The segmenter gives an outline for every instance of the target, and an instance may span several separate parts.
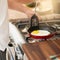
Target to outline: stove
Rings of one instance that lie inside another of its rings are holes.
[[[46,41],[45,39],[34,39],[34,38],[32,38],[29,36],[29,33],[27,31],[29,29],[30,26],[29,24],[30,22],[29,21],[17,22],[12,24],[13,24],[11,28],[14,26],[14,27],[17,27],[20,32],[18,35],[15,34],[14,36],[15,40],[13,40],[13,36],[12,37],[10,36],[11,42],[16,43],[14,41],[16,41],[19,40],[19,44],[17,44],[17,46],[15,48],[16,48],[16,51],[15,52],[16,52],[16,56],[20,59],[21,58],[21,59],[23,59],[23,55],[24,55],[24,53],[22,48],[22,44],[24,42],[24,45],[25,43],[35,43],[35,42],[43,42],[43,41]],[[39,23],[40,26],[50,26],[56,29],[56,32],[57,32],[56,35],[53,36],[52,38],[46,40],[57,40],[60,39],[60,22],[43,22],[43,23]],[[22,37],[18,39],[18,38],[16,39],[15,36],[18,36],[19,35],[19,37]],[[13,29],[13,30],[16,30],[15,32],[17,32],[16,28]],[[12,32],[12,36],[14,31]],[[20,40],[22,40],[20,41]],[[19,35],[20,34],[20,35]],[[23,40],[23,41],[22,41]],[[20,57],[20,58],[19,57]]]
[[[27,30],[29,29],[30,25],[29,26],[29,21],[25,21],[27,22],[18,22],[15,24],[16,26],[19,30],[20,32],[21,30],[22,36],[23,36],[25,41],[27,42],[25,43],[29,43],[40,42],[45,41],[45,39],[37,39],[37,40],[33,38],[29,37],[29,34]],[[56,29],[56,33],[52,38],[46,39],[49,40],[53,40],[60,39],[60,22],[42,22],[44,23],[39,23],[40,26],[50,26]]]

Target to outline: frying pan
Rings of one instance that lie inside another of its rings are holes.
[[[35,14],[31,17],[30,24],[30,28],[28,30],[30,37],[37,39],[46,39],[50,38],[55,35],[56,31],[56,29],[50,26],[39,26],[39,22],[38,18]],[[44,30],[49,32],[51,34],[45,35],[44,36],[42,35],[43,36],[39,35],[41,36],[37,35],[30,34],[34,31],[36,30]]]

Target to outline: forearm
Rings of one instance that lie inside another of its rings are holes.
[[[21,11],[27,14],[28,16],[30,12],[31,13],[33,14],[34,12],[29,8],[25,6],[21,3],[15,2],[17,1],[10,1],[12,0],[8,1],[8,4],[9,8],[16,10]]]
[[[9,1],[8,6],[9,8],[14,9],[20,11],[25,12],[26,8],[27,9],[29,8],[25,6],[21,3],[19,3],[15,1]]]
[[[32,3],[34,0],[15,0],[15,1],[26,4],[28,3]]]

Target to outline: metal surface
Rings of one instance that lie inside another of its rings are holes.
[[[29,37],[29,35],[27,31],[24,32],[22,30],[26,29],[26,30],[29,29],[30,25],[29,25],[29,22],[27,22],[25,23],[25,22],[24,23],[18,23],[16,25],[22,34],[22,36],[24,37],[24,39],[26,42],[35,42],[37,40]],[[44,22],[44,23],[39,23],[39,26],[49,26],[52,27],[56,29],[56,32],[58,32],[56,35],[53,36],[52,38],[46,40],[55,40],[55,39],[59,39],[60,38],[60,29],[58,29],[55,27],[55,24],[58,24],[60,26],[60,22],[53,22],[52,20],[51,22],[46,22],[46,23]],[[41,39],[38,39],[38,41],[37,42],[41,41]],[[44,41],[44,39],[42,39],[42,41]],[[26,27],[27,27],[27,28]],[[59,31],[59,32],[58,31]]]
[[[41,41],[45,41],[45,39],[43,39],[41,40],[41,39],[36,40],[36,39],[30,37],[29,34],[28,34],[27,29],[29,29],[30,25],[29,25],[29,21],[23,22],[22,23],[20,22],[15,23],[15,25],[20,32],[19,33],[21,33],[22,38],[22,36],[24,41],[27,43],[41,42]],[[39,26],[49,26],[52,27],[56,29],[56,32],[58,32],[57,34],[52,37],[53,38],[47,39],[47,40],[56,40],[56,39],[60,39],[60,29],[57,28],[60,27],[60,22],[47,22],[45,23],[44,21],[43,23],[39,23]],[[23,57],[23,55],[22,54],[24,54],[23,49],[22,49],[22,44],[21,45],[19,45],[18,50],[15,51],[19,58]],[[25,31],[24,32],[22,31],[23,30],[25,29]],[[21,50],[19,49],[20,46]],[[21,52],[21,55],[19,54]],[[21,51],[22,50],[22,52]],[[59,31],[59,32],[58,31]],[[17,40],[18,40],[18,39]],[[14,42],[14,41],[13,42]],[[21,42],[20,42],[21,43]],[[17,47],[16,47],[17,48]],[[19,50],[20,50],[20,51]]]

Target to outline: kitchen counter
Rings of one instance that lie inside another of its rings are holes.
[[[30,43],[23,44],[23,50],[28,58],[28,60],[52,60],[50,59],[52,55],[53,56],[57,54],[57,55],[60,54],[60,39],[56,40],[52,40],[44,41],[40,42]],[[59,60],[60,56],[56,58],[58,58]]]

